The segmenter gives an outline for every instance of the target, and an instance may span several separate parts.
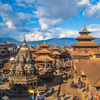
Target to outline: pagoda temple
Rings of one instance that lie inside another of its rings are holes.
[[[60,60],[61,56],[60,58],[61,54],[59,49],[56,45],[52,47],[52,53],[50,55],[54,58],[56,58],[56,60]]]
[[[49,45],[45,43],[45,40],[44,43],[40,45],[39,43],[39,45],[40,49],[34,53],[38,56],[35,58],[35,63],[37,67],[38,65],[38,69],[39,71],[38,70],[41,79],[48,79],[52,80],[53,78],[53,73],[52,62],[55,60],[51,57],[50,56],[51,52],[52,53],[49,49]]]
[[[45,40],[44,43],[38,46],[41,48],[47,48],[51,45],[46,44]]]
[[[71,46],[73,47],[73,52],[71,52],[71,53],[75,60],[77,60],[77,61],[81,59],[90,59],[92,51],[93,50],[98,50],[100,46],[99,44],[98,44],[91,41],[95,39],[95,38],[91,36],[88,35],[91,33],[91,32],[87,30],[85,26],[84,26],[83,30],[79,32],[81,36],[80,36],[75,39],[79,41]]]

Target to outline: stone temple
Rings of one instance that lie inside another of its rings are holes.
[[[38,81],[39,80],[38,76],[38,72],[34,65],[34,58],[33,58],[29,49],[27,45],[26,44],[26,40],[24,39],[23,45],[21,47],[18,53],[12,66],[10,70],[11,72],[11,74],[9,78],[9,83],[10,89],[12,89],[16,91],[22,90],[20,91],[23,91],[24,89],[24,91],[29,89],[29,88],[33,89],[37,87]]]

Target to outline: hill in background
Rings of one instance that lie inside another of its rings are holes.
[[[74,39],[76,38],[53,38],[51,39],[45,40],[46,43],[50,45],[64,46],[71,46],[73,44],[77,42],[78,41]],[[16,44],[16,45],[20,45],[24,42],[21,42],[9,37],[5,38],[4,37],[0,38],[0,44],[4,42],[4,41],[8,42],[12,42]],[[38,43],[38,41],[27,41],[27,45],[37,45]],[[97,39],[93,40],[93,42],[100,44],[100,38],[95,38]],[[41,44],[45,41],[43,40],[41,40],[40,43]]]

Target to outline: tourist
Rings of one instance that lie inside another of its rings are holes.
[[[58,85],[58,81],[57,80],[56,85]]]
[[[54,92],[54,88],[51,89],[52,95]]]

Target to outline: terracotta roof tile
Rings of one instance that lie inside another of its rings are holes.
[[[98,80],[94,86],[96,87],[100,87],[100,80]]]
[[[42,49],[34,53],[42,54],[40,53],[44,54],[46,53],[50,54],[52,52],[50,51],[49,50],[44,48],[45,49]]]
[[[32,54],[35,59],[37,56],[37,54],[36,56],[33,52]]]
[[[36,58],[35,57],[35,61],[45,61],[47,59],[49,61],[54,61],[54,59],[46,55],[42,55],[44,56],[40,56]]]
[[[5,63],[3,68],[1,69],[4,70],[10,70],[10,69],[12,65],[9,63]]]
[[[53,55],[60,55],[62,54],[57,51],[52,51],[54,52],[50,54]]]
[[[76,38],[76,40],[85,39],[89,39],[91,40],[96,39],[94,37],[90,36],[80,36]]]
[[[78,42],[72,45],[72,47],[76,46],[79,47],[79,46],[81,47],[84,46],[82,47],[87,46],[85,47],[90,46],[88,47],[93,46],[91,47],[96,46],[100,46],[100,45],[91,41],[82,41]]]
[[[92,86],[94,86],[94,85],[100,78],[100,59],[91,59],[87,60],[80,60],[80,61],[75,63],[76,68],[78,73],[79,73],[83,70],[89,81]]]
[[[83,56],[89,56],[90,53],[72,53],[73,56],[78,56],[76,55]]]
[[[31,47],[29,47],[30,52],[31,51],[35,51],[35,49]]]
[[[41,47],[49,47],[49,45],[45,43],[44,43],[39,46]]]

